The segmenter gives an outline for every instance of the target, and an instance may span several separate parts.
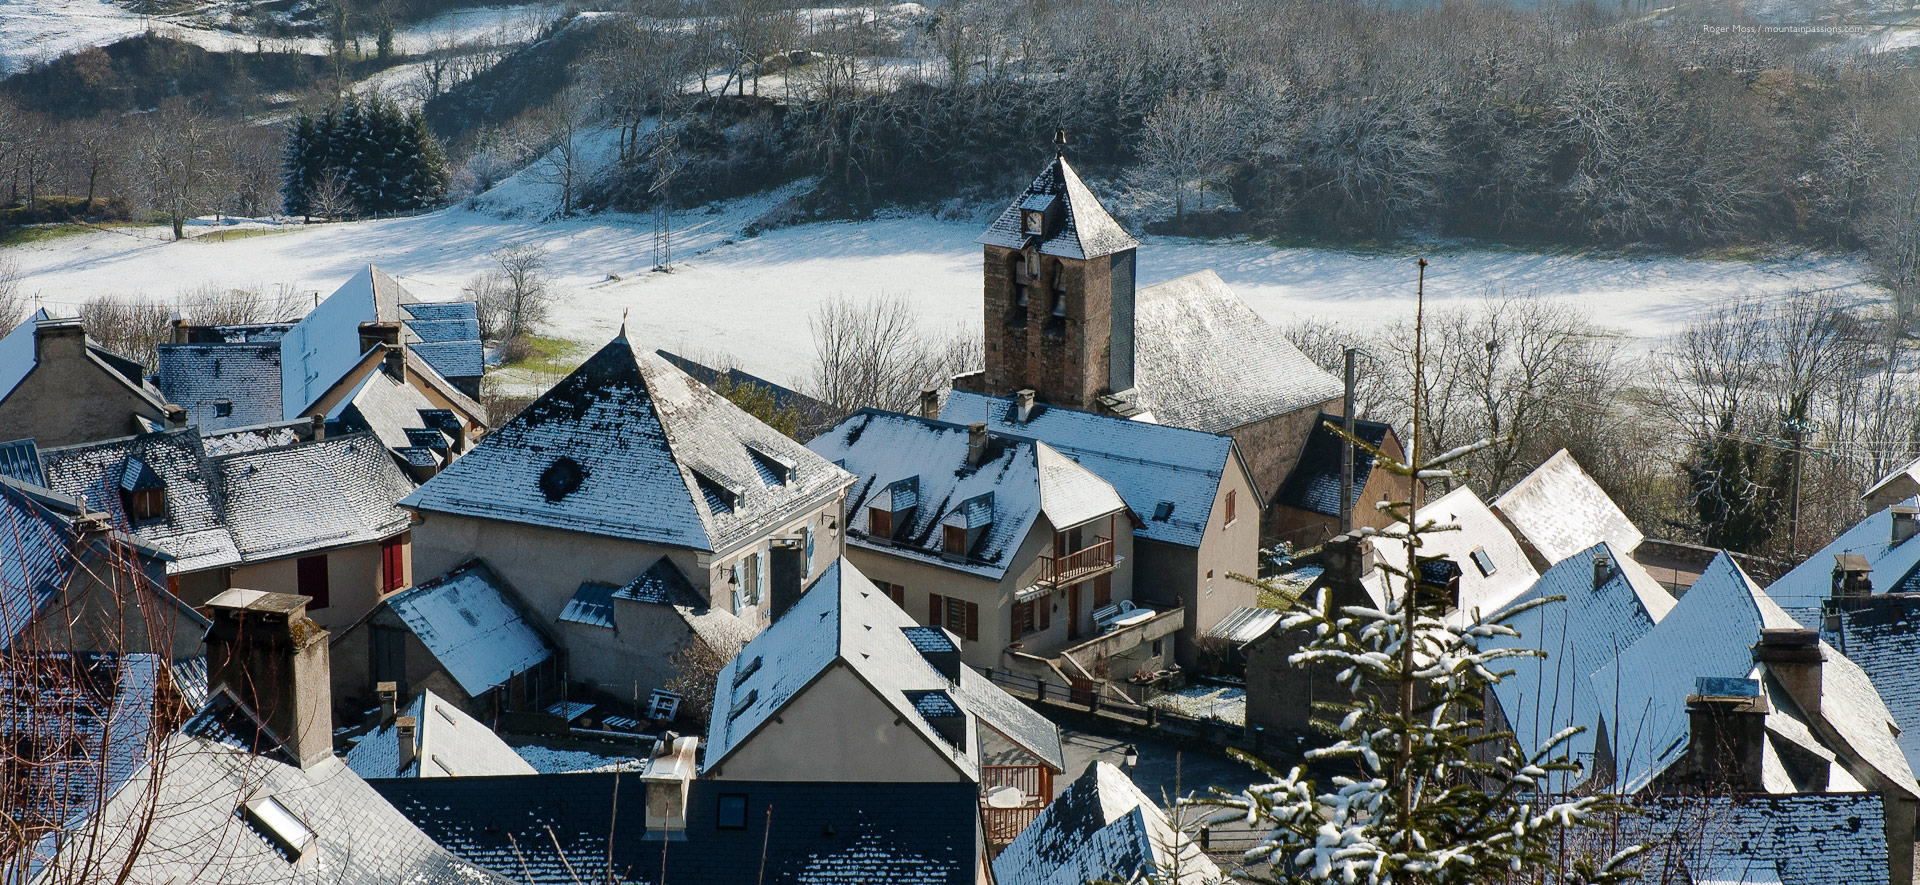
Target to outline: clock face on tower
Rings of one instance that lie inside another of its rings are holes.
[[[1045,213],[1040,210],[1025,210],[1023,214],[1023,232],[1029,235],[1043,235],[1045,226]]]

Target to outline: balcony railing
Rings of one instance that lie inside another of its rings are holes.
[[[1008,844],[1033,821],[1052,799],[1052,771],[1040,765],[982,766],[981,807],[989,846],[996,850]]]
[[[1095,544],[1062,556],[1041,556],[1039,581],[1056,588],[1081,581],[1112,570],[1115,565],[1113,540],[1100,537]]]

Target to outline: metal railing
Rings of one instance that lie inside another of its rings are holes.
[[[1040,582],[1056,588],[1083,580],[1113,569],[1115,565],[1113,541],[1109,538],[1098,538],[1095,544],[1061,556],[1040,556]]]

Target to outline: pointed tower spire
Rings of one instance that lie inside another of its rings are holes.
[[[629,309],[623,308],[621,322],[618,335],[616,337],[615,341],[625,342],[627,340],[626,327]]]

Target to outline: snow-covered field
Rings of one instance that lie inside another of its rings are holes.
[[[221,242],[170,241],[164,227],[87,233],[0,250],[23,274],[24,288],[56,313],[75,311],[82,300],[114,293],[166,298],[201,285],[275,286],[328,293],[365,263],[377,263],[424,298],[458,298],[465,283],[489,267],[488,253],[508,244],[535,243],[545,247],[558,296],[549,333],[593,348],[613,337],[625,313],[630,334],[649,345],[732,359],[736,366],[781,382],[803,375],[814,355],[806,321],[818,303],[836,296],[901,296],[913,302],[928,328],[944,334],[980,326],[980,224],[909,217],[788,227],[747,239],[739,231],[789,194],[779,191],[674,216],[674,270],[653,273],[650,217],[600,216],[547,222],[455,208],[419,217],[307,226]],[[1469,304],[1491,288],[1576,304],[1604,325],[1651,343],[1717,303],[1739,295],[1779,296],[1795,289],[1832,290],[1862,304],[1885,296],[1853,258],[1815,255],[1753,262],[1440,247],[1427,253],[1430,305]],[[1415,273],[1413,253],[1382,254],[1237,243],[1151,240],[1140,251],[1139,280],[1146,285],[1212,267],[1269,321],[1283,325],[1308,317],[1329,321],[1390,322],[1412,316]]]

